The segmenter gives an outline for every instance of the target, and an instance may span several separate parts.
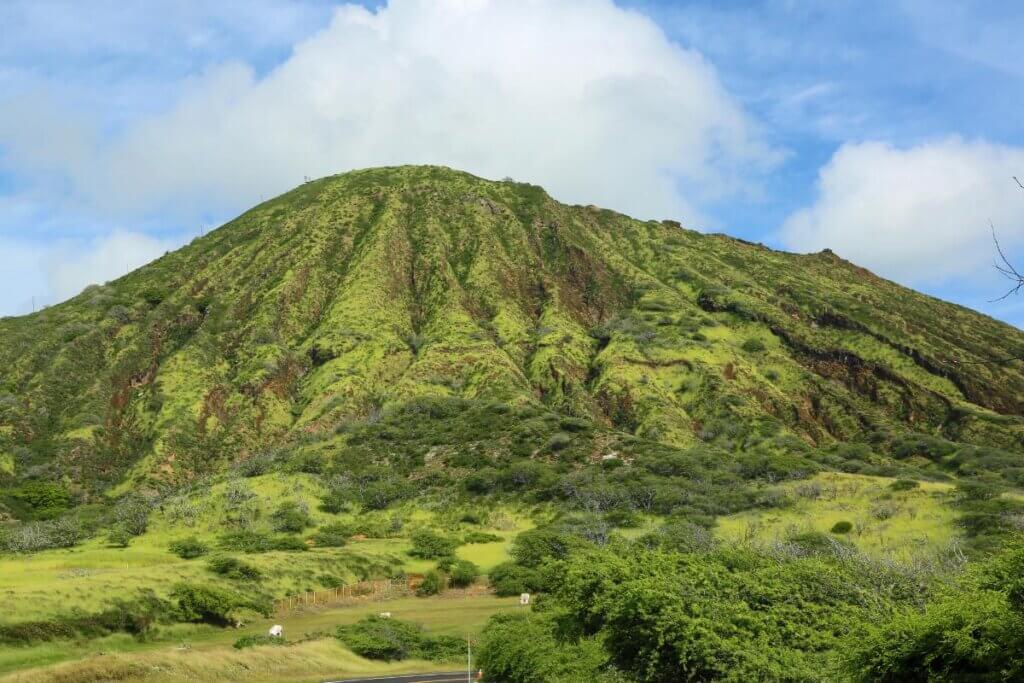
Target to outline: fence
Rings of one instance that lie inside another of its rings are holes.
[[[304,592],[299,594],[288,596],[274,602],[275,614],[282,614],[297,609],[353,600],[382,600],[409,594],[411,589],[407,580],[403,579],[360,581],[359,582],[335,588]]]

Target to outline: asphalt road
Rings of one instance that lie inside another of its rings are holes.
[[[325,682],[328,683],[465,683],[467,679],[466,671],[461,672],[412,674],[367,678],[348,679]]]

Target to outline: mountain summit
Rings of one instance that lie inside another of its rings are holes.
[[[980,448],[1024,451],[1024,373],[1021,363],[1024,333],[985,316],[905,289],[826,252],[792,255],[727,237],[693,232],[672,221],[642,222],[598,207],[562,205],[533,184],[489,181],[438,166],[368,169],[310,182],[247,212],[219,229],[112,283],[88,288],[72,300],[30,316],[0,320],[0,477],[62,477],[93,493],[123,482],[177,482],[241,461],[270,446],[299,445],[341,433],[352,423],[375,422],[383,412],[425,396],[543,408],[607,431],[679,447],[713,442],[726,452],[748,450],[771,438],[776,447],[833,449],[857,443],[915,458],[914,439],[939,439]]]

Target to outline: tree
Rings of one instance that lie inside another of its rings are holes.
[[[1024,286],[1024,274],[1021,274],[1008,258],[1002,248],[998,240],[994,226],[991,225],[993,238],[997,252],[998,258],[995,263],[995,267],[999,273],[1009,280],[1011,285],[1007,292],[994,301],[1000,301],[1018,293]],[[1012,178],[1023,191],[1024,189],[1024,184],[1016,175]]]

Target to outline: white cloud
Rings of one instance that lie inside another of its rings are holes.
[[[988,221],[992,221],[1007,252],[1024,255],[1024,193],[1011,178],[1024,174],[1024,149],[953,137],[902,149],[878,141],[843,145],[819,173],[817,199],[813,205],[788,217],[780,236],[787,247],[805,252],[830,248],[846,258],[897,281],[919,286],[968,281],[975,285],[983,282],[997,292],[992,264],[995,253]]]
[[[162,209],[183,220],[208,210],[234,210],[300,183],[303,176],[320,176],[359,167],[408,163],[441,163],[491,177],[509,176],[542,184],[564,201],[601,204],[646,217],[680,217],[692,223],[702,200],[749,190],[748,182],[778,158],[700,55],[672,43],[652,20],[603,0],[393,0],[375,13],[354,5],[338,7],[328,28],[297,44],[288,60],[261,78],[244,62],[224,63],[192,81],[171,110],[140,119],[111,137],[101,138],[85,161],[79,148],[64,160],[63,174],[77,200],[109,215],[136,215]],[[29,149],[24,135],[18,149],[19,163],[54,170],[54,148],[41,143]],[[0,112],[0,143],[11,125]]]
[[[46,266],[49,298],[56,301],[64,300],[78,293],[87,285],[98,284],[114,279],[153,260],[168,251],[180,246],[181,240],[161,239],[135,232],[115,232],[86,243],[68,242],[58,244],[50,249],[43,259]]]
[[[64,300],[78,293],[89,284],[100,284],[118,277],[155,259],[164,253],[181,245],[185,238],[159,239],[141,233],[118,231],[105,236],[88,240],[64,240],[49,244],[0,238],[0,287],[3,291],[4,306],[0,314],[25,314],[36,308]]]

